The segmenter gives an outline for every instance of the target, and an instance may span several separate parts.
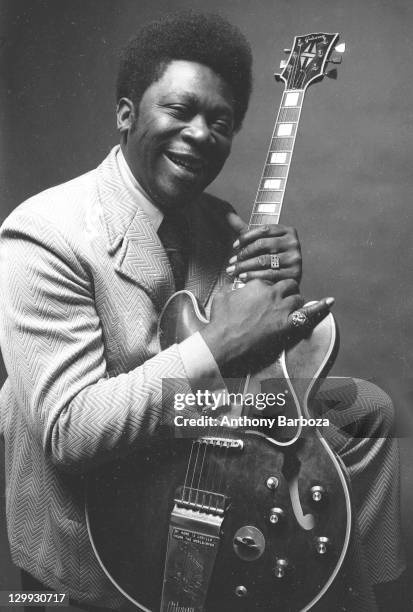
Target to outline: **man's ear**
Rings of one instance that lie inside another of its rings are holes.
[[[129,98],[124,97],[119,100],[116,111],[117,121],[117,129],[121,134],[129,131],[133,127],[136,117],[135,111],[135,107],[133,103]]]

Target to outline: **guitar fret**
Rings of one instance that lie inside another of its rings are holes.
[[[294,144],[294,138],[290,137],[277,137],[279,136],[271,138],[270,152],[283,151],[291,152]]]
[[[256,203],[277,203],[281,202],[282,198],[283,190],[274,191],[276,190],[259,190],[256,199]]]
[[[253,227],[260,226],[268,224],[277,224],[279,219],[280,214],[264,214],[252,213],[251,220],[248,227]]]
[[[264,168],[263,178],[270,178],[278,179],[276,178],[284,179],[287,175],[288,165],[286,164],[283,165],[279,164],[266,164]]]
[[[282,107],[279,114],[278,119],[279,122],[293,122],[297,123],[299,119],[300,112],[300,108],[296,107],[297,108],[290,108]]]

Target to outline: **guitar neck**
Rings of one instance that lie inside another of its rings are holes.
[[[285,89],[283,94],[262,173],[252,211],[249,223],[249,228],[270,224],[277,224],[279,220],[295,142],[304,96],[304,90],[291,90]]]
[[[249,228],[257,227],[271,224],[278,224],[280,216],[303,102],[305,90],[314,81],[321,80],[326,73],[325,69],[327,62],[340,63],[342,57],[332,54],[332,50],[338,41],[339,37],[338,33],[312,33],[301,36],[296,36],[287,62],[282,62],[283,72],[275,75],[277,80],[284,80],[285,87],[275,124],[253,207],[249,223]],[[238,278],[234,280],[233,288],[243,287],[243,283]],[[335,47],[337,53],[343,52],[346,45],[342,44]]]
[[[284,89],[269,147],[257,191],[248,226],[249,229],[270,224],[278,224],[281,212],[298,127],[304,95],[304,90],[292,90]],[[245,284],[237,278],[233,284],[233,289],[241,288]]]

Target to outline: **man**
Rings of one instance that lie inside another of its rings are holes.
[[[84,609],[121,609],[125,602],[108,581],[97,562],[88,539],[84,517],[83,476],[93,468],[148,443],[166,423],[171,425],[173,410],[162,406],[162,379],[181,379],[189,391],[189,379],[221,384],[221,374],[243,373],[242,364],[253,362],[258,369],[260,356],[277,355],[292,329],[291,314],[303,305],[298,289],[302,262],[295,230],[277,225],[249,231],[229,205],[203,192],[222,169],[247,108],[251,81],[251,57],[249,46],[239,31],[218,17],[189,14],[169,18],[144,26],[122,55],[117,92],[117,118],[121,142],[96,170],[38,195],[22,204],[3,224],[0,249],[2,314],[1,343],[9,378],[2,391],[0,421],[6,444],[8,533],[14,562],[48,589],[65,592]],[[353,440],[344,429],[337,428],[332,444],[339,450],[353,481],[360,530],[372,583],[396,579],[403,567],[397,516],[397,448],[384,436],[391,427],[391,406],[387,397],[372,385],[351,380],[345,389],[326,389],[318,402],[339,425],[369,417],[368,433],[380,431],[382,438]],[[210,313],[210,323],[200,332],[161,352],[156,332],[158,316],[168,298],[182,285],[194,292]],[[326,314],[333,300],[323,299],[310,314],[312,322]],[[246,286],[232,293],[223,287],[228,277],[241,276]],[[175,244],[181,235],[186,237],[184,244]],[[279,267],[271,266],[277,254]]]

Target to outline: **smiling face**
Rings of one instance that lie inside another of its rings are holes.
[[[160,79],[151,84],[143,95],[137,113],[132,102],[124,97],[118,104],[118,124],[122,133],[122,150],[134,176],[159,208],[181,207],[197,198],[219,173],[230,152],[233,134],[234,115],[231,92],[227,84],[207,66],[193,62],[177,60],[169,63]]]

